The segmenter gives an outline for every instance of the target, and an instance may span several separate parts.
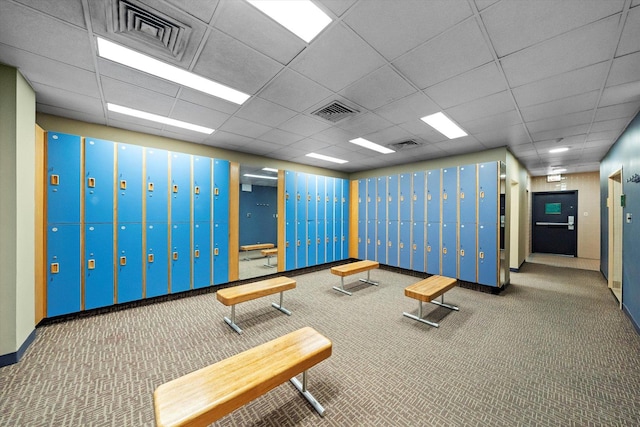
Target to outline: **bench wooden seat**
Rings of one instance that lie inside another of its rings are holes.
[[[377,286],[378,282],[370,281],[370,270],[375,269],[379,267],[379,262],[368,260],[363,260],[337,266],[331,268],[331,273],[341,277],[341,287],[334,286],[333,289],[352,296],[352,293],[345,290],[344,287],[344,277],[362,272],[367,271],[367,279],[359,279],[360,281]]]
[[[293,332],[158,386],[153,395],[156,425],[161,427],[186,426],[206,426],[289,380],[323,417],[325,410],[306,388],[307,380],[307,370],[330,356],[332,352],[332,342],[309,326]],[[302,384],[295,376],[303,372]]]
[[[231,306],[231,318],[224,317],[225,322],[237,332],[240,334],[242,331],[235,322],[235,305],[239,303],[251,300],[276,293],[280,292],[280,304],[272,303],[272,306],[286,314],[291,316],[291,312],[283,307],[283,292],[292,289],[296,287],[296,280],[282,276],[250,283],[218,290],[216,294],[218,301],[227,306]]]
[[[264,266],[272,268],[277,267],[276,265],[272,265],[270,264],[270,260],[272,256],[277,255],[278,249],[276,248],[273,248],[269,249],[264,249],[260,251],[262,255],[267,257],[267,264],[264,264]]]
[[[245,245],[240,246],[240,250],[246,253],[250,251],[256,250],[269,249],[273,248],[276,246],[272,243],[265,243],[261,244],[257,244]],[[246,254],[244,260],[250,260]]]
[[[422,318],[422,302],[429,302],[454,310],[459,311],[458,307],[444,303],[444,293],[457,286],[457,279],[438,275],[435,275],[422,280],[405,288],[405,296],[412,298],[417,299],[419,304],[418,315],[416,316],[412,314],[404,312],[403,315],[418,321],[435,327],[439,327],[439,323],[432,322]],[[441,297],[441,302],[433,300],[439,296]]]

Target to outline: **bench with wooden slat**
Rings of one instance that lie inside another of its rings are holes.
[[[276,246],[272,243],[265,243],[261,244],[257,244],[245,245],[240,246],[240,250],[246,253],[250,251],[275,248],[274,247]],[[250,260],[246,254],[244,260]]]
[[[405,296],[419,300],[418,316],[404,312],[403,315],[418,321],[435,327],[439,327],[439,323],[433,322],[422,318],[422,302],[430,302],[437,305],[458,311],[459,307],[444,303],[444,293],[457,286],[457,279],[435,275],[418,282],[405,288]],[[434,300],[439,296],[441,297],[441,302]]]
[[[323,417],[325,410],[307,389],[307,370],[330,356],[332,352],[332,345],[331,341],[310,327],[305,327],[216,363],[160,385],[153,394],[156,425],[163,427],[192,426],[207,426],[219,419],[287,381],[291,381],[294,385]],[[295,376],[303,373],[302,384]]]
[[[333,289],[352,296],[352,293],[345,290],[344,287],[344,277],[362,272],[367,271],[367,279],[359,279],[359,280],[366,283],[377,286],[378,282],[370,281],[370,270],[375,269],[379,267],[379,262],[368,260],[363,260],[337,266],[331,268],[331,273],[341,277],[341,287],[334,286]]]
[[[264,264],[264,266],[272,268],[277,267],[276,265],[272,265],[270,264],[270,260],[272,256],[277,255],[278,249],[276,248],[273,248],[269,249],[264,249],[260,251],[262,255],[267,257],[267,264]]]
[[[291,316],[291,312],[283,307],[283,292],[292,289],[296,287],[296,280],[282,276],[250,283],[218,290],[216,294],[218,301],[227,306],[231,306],[231,318],[224,317],[225,322],[237,332],[241,335],[242,331],[235,322],[235,305],[240,303],[276,293],[280,292],[280,304],[272,303],[272,306],[286,314]]]

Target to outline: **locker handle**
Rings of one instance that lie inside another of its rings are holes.
[[[200,254],[199,248],[198,250],[197,248],[194,252],[194,256],[195,258],[199,258]]]
[[[59,273],[59,263],[51,263],[50,268],[50,270],[51,274],[55,274]]]
[[[381,243],[380,240],[377,240],[377,244],[379,247]]]
[[[321,242],[320,238],[317,238],[317,244],[319,245]]]
[[[460,256],[464,256],[464,249],[460,249]]]
[[[360,237],[358,239],[358,243],[361,243],[362,241]]]
[[[392,202],[392,196],[388,196],[388,201],[391,202]]]
[[[301,243],[300,240],[297,240],[297,246],[299,247]]]
[[[416,201],[417,201],[417,194],[414,194],[413,196],[413,200]]]
[[[369,195],[367,198],[367,202],[371,202],[371,199]]]
[[[87,268],[88,270],[92,270],[95,269],[95,260],[93,259],[89,259],[88,262]]]
[[[464,192],[460,192],[460,199],[464,199]]]
[[[427,194],[427,200],[430,201],[432,199],[431,194]]]
[[[311,201],[311,196],[309,193],[307,196],[307,201]]]
[[[299,194],[297,194],[297,200],[300,201],[301,199],[301,195]]]
[[[126,180],[120,180],[120,189],[122,190],[126,190],[127,185]]]
[[[317,198],[317,202],[320,202],[321,200],[321,198],[318,194]]]
[[[446,192],[444,192],[443,195],[443,200],[447,200],[448,198],[448,196]]]
[[[346,240],[346,237],[344,236],[342,236],[341,240],[344,241]]]
[[[289,200],[289,193],[286,193],[285,196],[285,200]]]
[[[390,241],[388,241],[388,247],[392,247],[392,242]]]
[[[178,193],[178,186],[179,185],[175,184],[173,186],[173,193]]]
[[[431,252],[431,246],[427,246],[427,252]]]
[[[400,197],[400,201],[403,202],[404,201],[404,197],[402,194]]]
[[[121,256],[120,259],[120,264],[121,266],[125,266],[126,264],[126,256]]]
[[[485,193],[484,191],[480,191],[480,198],[484,198],[485,197]]]
[[[307,245],[310,246],[311,245],[311,241],[309,238],[307,241]]]
[[[337,242],[338,240],[337,236],[334,236],[334,242]]]
[[[371,241],[370,238],[367,238],[367,244],[370,244]]]
[[[413,246],[413,250],[417,250],[417,244],[414,243]]]
[[[200,190],[199,186],[195,186],[194,188],[194,192],[197,196],[198,195],[200,194]]]
[[[154,254],[148,254],[148,259],[147,257],[148,263],[153,263],[154,261]]]
[[[479,257],[480,259],[484,259],[484,252],[480,251],[482,252],[479,252]]]
[[[59,175],[55,174],[52,174],[50,177],[50,184],[55,186],[59,185]]]
[[[219,195],[219,188],[214,188],[214,195],[217,195],[215,196]]]
[[[148,190],[149,192],[153,192],[154,190],[154,184],[153,182],[149,182],[148,185]]]
[[[346,198],[344,197],[342,197],[342,203],[346,203]]]
[[[379,201],[380,203],[381,199],[378,195],[377,200],[378,203]]]
[[[95,186],[95,178],[91,177],[89,178],[88,179],[87,186],[90,188],[94,188]]]
[[[172,255],[172,259],[175,260],[173,261],[178,260],[178,252],[173,252]]]
[[[401,249],[405,248],[404,247],[404,246],[403,242],[400,242],[399,247]]]
[[[289,247],[289,243],[287,240],[286,245],[287,249]]]
[[[214,255],[217,255],[215,256],[219,255],[219,248],[215,248],[214,251]]]
[[[445,247],[443,247],[442,252],[443,254],[447,254],[447,248]]]

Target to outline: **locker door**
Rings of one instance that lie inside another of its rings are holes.
[[[358,219],[358,258],[362,260],[366,259],[367,238],[366,231],[366,220],[362,219]]]
[[[326,262],[326,220],[318,220],[317,223],[316,249],[317,251],[317,263],[322,264]],[[319,205],[324,206],[324,202]]]
[[[117,157],[118,169],[116,186],[116,191],[118,191],[117,214],[119,223],[138,223],[142,221],[142,182],[143,178],[142,171],[142,160],[143,148],[139,146],[124,144],[118,144],[118,159]]]
[[[325,215],[327,220],[331,222],[334,218],[335,210],[335,204],[334,200],[335,196],[335,179],[332,177],[326,177],[325,189],[326,193],[325,198],[325,208],[326,210]]]
[[[84,306],[85,310],[113,305],[114,301],[114,293],[113,244],[114,240],[112,223],[104,223],[100,224],[86,224],[85,229],[85,287]],[[113,152],[113,144],[111,148]]]
[[[459,193],[458,193],[460,217],[459,222],[462,223],[476,223],[476,165],[472,164],[472,165],[459,166]]]
[[[388,265],[395,266],[399,266],[399,222],[397,221],[388,221],[387,226],[388,231],[387,246],[387,261]]]
[[[411,209],[413,202],[412,198],[411,185],[411,174],[401,174],[400,177],[399,210],[399,220],[404,221],[411,222]]]
[[[431,170],[426,173],[427,183],[426,189],[427,221],[429,223],[441,222],[440,216],[441,178],[441,170]]]
[[[90,223],[113,223],[114,162],[114,148],[115,144],[113,142],[90,138],[85,139],[85,177],[84,181],[85,189],[85,222]],[[111,291],[113,295],[113,286]],[[109,304],[113,303],[112,299]]]
[[[81,153],[81,140],[79,136],[48,132],[47,137],[47,172],[48,176],[47,187],[47,220],[48,224],[80,223]]]
[[[51,317],[81,311],[81,292],[80,285],[81,281],[80,250],[80,226],[75,224],[54,224],[48,226],[47,235],[47,257],[48,261],[47,276],[47,317]]]
[[[192,257],[193,255],[193,288],[201,288],[211,286],[212,282],[212,278],[211,273],[212,269],[211,256],[211,229],[210,222],[203,222],[194,223],[193,233],[194,243]]]
[[[296,268],[302,268],[307,266],[307,251],[306,220],[297,220],[296,223]]]
[[[376,261],[383,264],[387,264],[387,221],[379,220],[377,222],[377,235],[376,246],[377,250],[376,255]]]
[[[316,217],[318,221],[324,221],[326,218],[326,205],[325,201],[326,187],[326,178],[322,176],[318,176],[316,184],[316,194],[315,196],[317,212]]]
[[[425,222],[412,222],[412,269],[415,271],[426,272],[425,259]]]
[[[169,261],[168,248],[168,243],[169,225],[165,222],[157,223],[146,223],[146,257],[145,261],[146,269],[146,298],[156,297],[157,296],[169,294],[169,270],[168,265]]]
[[[341,243],[341,254],[339,258],[340,260],[349,258],[349,221],[344,219],[341,223],[341,237],[340,235]]]
[[[285,248],[285,270],[292,270],[296,268],[296,241],[295,237],[296,231],[296,223],[295,219],[286,221],[285,230],[286,245]]]
[[[442,238],[441,245],[442,275],[448,277],[457,278],[457,248],[456,235],[457,230],[456,223],[446,223],[442,223]]]
[[[142,299],[142,225],[138,223],[119,224],[117,236],[118,246],[116,263],[118,267],[117,274],[117,302],[122,303]]]
[[[425,215],[425,172],[418,172],[413,174],[413,200],[412,198],[413,204],[413,216],[412,218],[414,222],[425,222],[427,219]]]
[[[390,175],[387,179],[387,219],[390,221],[397,221],[399,218],[399,175]]]
[[[476,228],[475,223],[461,223],[459,226],[459,237],[460,241],[459,258],[459,279],[474,283],[477,281],[476,276]]]
[[[228,266],[229,262],[229,252],[228,243],[229,227],[228,222],[223,222],[219,223],[214,223],[213,240],[214,244],[213,261],[213,275],[214,285],[226,283],[229,281],[229,270]],[[226,205],[228,210],[228,194],[227,195],[227,201]],[[227,209],[227,214],[226,218],[228,218],[228,211]]]
[[[376,230],[377,222],[373,219],[369,219],[371,220],[367,220],[366,251],[366,259],[374,261],[376,260],[376,251],[377,243],[376,234]]]
[[[295,209],[296,207],[295,176],[294,172],[289,171],[285,171],[285,237],[286,241],[285,252],[285,266],[286,270],[291,270],[295,269],[296,242],[295,236],[296,232],[296,214]]]
[[[367,214],[366,221],[377,219],[376,205],[377,206],[376,200],[377,194],[377,180],[374,178],[369,178],[366,180],[367,184],[366,202],[367,208]],[[375,258],[367,258],[372,260]]]
[[[412,227],[412,223],[409,221],[401,221],[400,224],[399,254],[399,267],[407,269],[411,269],[411,260],[412,248],[411,243]],[[409,199],[411,197],[406,197]]]
[[[306,205],[307,205],[306,198],[306,184],[307,178],[305,174],[296,172],[296,221],[300,222],[301,221],[303,222],[307,220]],[[304,244],[304,238],[300,241]],[[297,239],[301,239],[298,236]]]
[[[497,230],[497,225],[493,223],[488,224],[478,223],[478,283],[490,286],[498,286],[498,270],[497,249],[498,245]]]
[[[312,266],[317,264],[317,221],[307,221],[307,266]]]
[[[427,273],[439,275],[440,273],[440,222],[435,222],[433,223],[427,223],[426,240],[427,244],[426,245]]]
[[[366,259],[366,226],[367,214],[366,210],[367,204],[366,205],[367,197],[366,180],[360,179],[358,182],[358,258],[362,260]]]
[[[317,177],[314,175],[308,175],[307,178],[306,204],[307,214],[307,221],[315,221],[317,218]]]
[[[335,234],[334,226],[335,224],[333,220],[326,220],[326,235],[325,240],[326,246],[326,250],[325,254],[327,262],[332,262],[336,260],[335,256],[334,247],[334,232]]]
[[[146,221],[158,223],[163,222],[168,222],[169,186],[168,178],[169,168],[169,152],[164,150],[150,149],[147,148],[145,152],[146,170]]]
[[[457,222],[457,197],[458,193],[457,172],[457,167],[444,169],[442,171],[442,222]],[[455,277],[454,275],[449,277]]]
[[[376,191],[377,189],[376,202],[377,216],[377,220],[387,220],[387,214],[386,210],[387,206],[387,177],[378,177],[377,180]]]
[[[498,214],[499,204],[498,200],[499,188],[498,162],[479,163],[478,174],[479,179],[478,186],[478,197],[479,205],[477,222],[487,225],[494,224],[498,227]]]
[[[171,223],[182,222],[188,222],[192,219],[190,210],[191,202],[191,155],[180,153],[171,153],[171,186],[170,190],[171,198]],[[174,290],[172,285],[172,291]]]
[[[190,267],[191,263],[190,232],[189,224],[181,223],[173,223],[171,229],[171,250],[170,254],[171,264],[171,292],[175,293],[191,289],[191,284]]]
[[[194,222],[211,222],[211,215],[211,184],[212,180],[211,171],[211,165],[212,161],[209,157],[193,156],[193,177],[194,179],[192,193],[193,191],[193,208]]]
[[[349,219],[350,192],[350,181],[345,179],[341,180],[342,187],[342,191],[341,198],[342,196],[341,207],[342,211],[341,218],[342,221],[348,221]]]
[[[214,159],[213,182],[213,217],[214,223],[223,224],[229,224],[229,182],[230,162],[225,160]],[[222,236],[218,236],[220,240],[216,240],[220,245],[224,242],[224,251],[228,253],[228,225],[226,227],[227,232],[223,240]],[[226,277],[223,283],[228,281],[228,266],[226,272],[221,277]],[[214,226],[214,231],[216,230]]]

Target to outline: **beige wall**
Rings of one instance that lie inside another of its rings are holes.
[[[509,152],[507,152],[507,182],[510,188],[508,208],[509,210],[508,216],[510,219],[510,254],[509,267],[513,269],[518,269],[525,260],[528,253],[527,239],[529,235],[528,216],[529,203],[528,200],[528,191],[530,183],[530,178],[528,172],[520,162]]]
[[[561,191],[578,190],[578,210],[577,214],[578,230],[578,257],[583,258],[596,259],[600,260],[600,183],[599,172],[592,172],[590,173],[584,173],[563,175],[561,183],[546,183],[546,177],[533,177],[531,181],[531,192],[554,191]]]

